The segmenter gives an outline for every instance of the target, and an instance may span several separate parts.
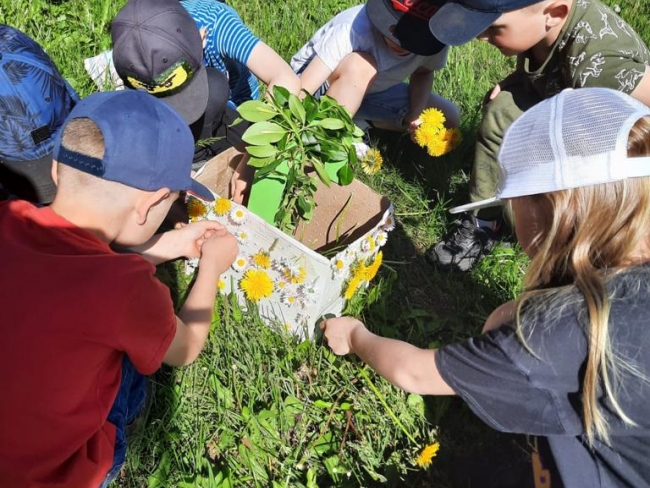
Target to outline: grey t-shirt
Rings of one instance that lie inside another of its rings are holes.
[[[569,304],[558,306],[568,298],[551,298],[540,307],[527,307],[523,314],[521,326],[528,345],[538,357],[531,354],[520,341],[512,323],[466,342],[442,347],[436,357],[437,367],[445,380],[482,420],[499,431],[542,436],[546,437],[565,487],[587,488],[606,487],[650,487],[650,266],[640,266],[611,277],[607,284],[612,298],[609,320],[612,348],[615,354],[634,366],[646,379],[641,378],[621,368],[615,382],[617,399],[623,410],[638,425],[628,426],[613,411],[611,399],[601,393],[598,402],[610,425],[611,447],[597,440],[592,450],[587,446],[582,419],[581,386],[583,382],[587,351],[586,327],[587,317],[583,302],[576,290],[569,291]]]

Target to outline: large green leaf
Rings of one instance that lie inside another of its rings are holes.
[[[347,185],[351,183],[354,179],[354,173],[348,164],[343,165],[337,173],[339,180],[340,185]]]
[[[312,162],[313,166],[322,182],[329,188],[331,184],[331,180],[324,167],[322,163],[318,161],[314,160],[312,160]]]
[[[293,116],[297,119],[304,125],[306,118],[306,112],[299,98],[295,94],[290,94],[289,99],[289,107],[291,112]]]
[[[342,120],[335,118],[326,118],[315,122],[315,125],[331,130],[336,130],[344,128],[346,126]]]
[[[276,123],[263,121],[255,123],[249,127],[241,138],[246,142],[253,145],[267,145],[271,143],[279,141],[286,133],[285,129]]]
[[[268,157],[264,158],[250,157],[247,163],[250,166],[258,168],[262,168],[266,166],[273,161],[273,158]]]
[[[287,103],[290,93],[286,88],[280,86],[274,85],[272,92],[272,96],[274,101],[278,107],[284,107]]]
[[[258,158],[271,158],[275,156],[278,152],[276,147],[271,145],[251,146],[246,146],[246,151],[252,156]]]
[[[267,121],[277,115],[277,110],[272,106],[265,102],[254,100],[250,100],[241,104],[237,109],[242,118],[250,122],[258,122]]]

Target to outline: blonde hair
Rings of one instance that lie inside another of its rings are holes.
[[[67,149],[74,152],[99,159],[103,158],[105,150],[104,139],[101,130],[91,119],[85,118],[72,119],[66,126],[62,134],[61,144]],[[58,163],[57,170],[59,182],[59,186],[68,184],[76,186],[90,184],[98,178],[68,166],[64,164]]]
[[[588,324],[587,335],[588,350],[582,392],[584,425],[588,443],[592,446],[596,437],[609,444],[609,425],[597,402],[601,384],[617,415],[627,424],[634,425],[634,421],[627,416],[619,404],[615,393],[616,379],[623,369],[643,377],[630,363],[616,355],[611,346],[609,324],[610,300],[606,286],[607,278],[633,264],[648,260],[649,256],[634,255],[640,246],[648,245],[647,224],[650,220],[650,176],[525,197],[523,204],[541,206],[548,220],[540,222],[541,230],[533,244],[535,251],[524,280],[525,292],[518,303],[517,320],[519,337],[526,344],[521,328],[522,306],[532,297],[542,297],[545,304],[529,304],[536,310],[548,304],[547,299],[557,299],[553,306],[566,307],[569,292],[577,287],[586,308]],[[629,156],[650,155],[650,116],[638,121],[631,130],[627,148]]]

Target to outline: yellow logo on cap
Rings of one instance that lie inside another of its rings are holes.
[[[155,78],[152,82],[148,82],[136,79],[132,76],[126,76],[126,82],[131,88],[138,89],[142,89],[155,96],[162,97],[171,95],[179,91],[193,77],[194,73],[185,60],[181,60],[173,65]]]

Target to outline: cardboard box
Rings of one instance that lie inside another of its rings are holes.
[[[269,323],[279,324],[294,333],[304,337],[313,337],[317,320],[325,314],[341,314],[347,299],[370,283],[380,266],[382,258],[381,249],[394,225],[393,208],[388,200],[357,180],[346,186],[333,185],[329,188],[321,184],[315,196],[317,205],[312,222],[300,224],[292,237],[269,224],[246,208],[229,200],[229,186],[235,168],[243,155],[232,148],[209,161],[195,178],[216,193],[217,201],[209,204],[192,197],[188,199],[188,209],[192,220],[209,219],[219,221],[237,237],[239,244],[239,255],[232,268],[222,275],[219,287],[221,293],[235,292],[241,304],[246,305],[248,300],[255,302],[262,318]]]

